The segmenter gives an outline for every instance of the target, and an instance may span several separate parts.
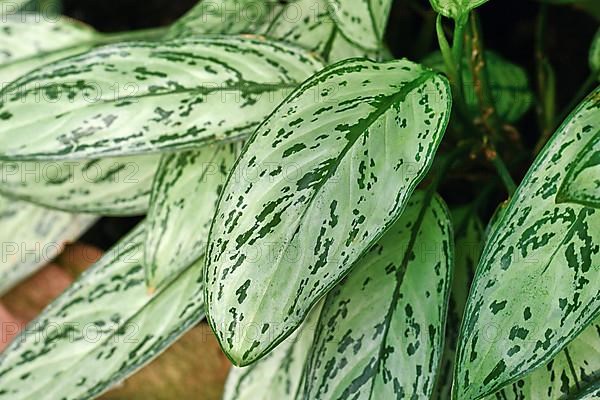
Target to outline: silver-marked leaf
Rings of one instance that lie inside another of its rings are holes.
[[[505,212],[508,205],[508,201],[505,201],[497,206],[488,223],[485,229],[484,238],[483,242],[486,244],[491,234],[497,227],[497,225],[504,215]]]
[[[467,15],[470,11],[480,6],[490,0],[430,0],[433,9],[440,14],[450,18],[457,19]]]
[[[453,257],[452,225],[445,205],[440,198],[417,192],[411,199],[401,217],[355,266],[347,278],[327,295],[321,315],[305,373],[302,400],[369,399],[431,398],[441,356],[448,299],[450,291]]]
[[[262,33],[269,37],[296,44],[320,55],[329,63],[356,57],[365,57],[373,59],[381,58],[378,52],[364,50],[351,43],[340,33],[340,29],[332,18],[331,10],[328,5],[327,0],[298,0],[283,7],[274,17],[272,22]]]
[[[180,38],[204,34],[255,34],[263,25],[268,23],[279,7],[277,1],[263,0],[212,0],[210,1],[201,1],[172,26],[166,36],[168,38]]]
[[[501,119],[508,122],[516,122],[531,108],[534,99],[531,91],[527,74],[523,68],[514,64],[493,52],[487,50],[486,55],[487,69],[489,76],[492,94],[496,110]],[[468,60],[464,59],[463,75],[465,100],[472,115],[480,115],[478,100],[473,82],[473,74],[468,65]],[[437,52],[427,57],[422,63],[438,71],[445,72],[445,65],[441,53]]]
[[[0,0],[0,16],[3,16],[4,18],[9,17],[13,15],[23,9],[26,5],[32,1],[30,0]]]
[[[91,399],[125,378],[150,361],[203,318],[204,305],[201,281],[203,259],[191,266],[162,289],[150,295],[144,282],[144,271],[141,263],[145,233],[143,224],[121,241],[56,300],[5,350],[0,359],[0,376],[2,381],[0,399],[18,400],[23,399],[50,400]]]
[[[257,130],[245,149],[224,189],[210,233],[207,260],[207,308],[210,321],[224,350],[235,363],[244,366],[260,358],[297,328],[315,303],[348,273],[353,263],[377,240],[402,212],[413,190],[428,170],[447,125],[451,101],[447,80],[432,71],[405,60],[379,64],[368,60],[349,60],[326,68],[301,85]],[[249,325],[259,327],[261,334],[248,339],[243,338],[239,328]],[[251,177],[243,180],[232,179],[240,175]]]
[[[600,28],[596,34],[593,40],[591,48],[590,53],[589,61],[591,70],[598,75],[598,80],[600,80]]]
[[[0,246],[2,250],[0,264],[0,295],[27,277],[41,267],[52,261],[63,249],[67,243],[75,240],[81,235],[96,221],[96,217],[65,213],[46,209],[24,202],[0,196]]]
[[[555,197],[566,173],[566,169],[600,128],[600,87],[572,113],[558,130],[530,169],[487,242],[477,271],[461,330],[457,367],[453,389],[458,398],[479,399],[520,378],[535,368],[549,361],[595,319],[600,311],[600,289],[597,284],[600,279],[600,211],[575,204],[556,204]]]
[[[451,389],[453,376],[454,364],[458,341],[458,335],[466,302],[479,258],[482,251],[484,230],[481,222],[472,207],[466,206],[451,211],[454,225],[455,252],[452,285],[449,303],[445,333],[444,347],[439,375],[432,398],[442,400],[447,400],[451,398]]]
[[[300,49],[281,43],[237,37],[208,37],[157,42],[134,42],[110,45],[42,67],[15,81],[0,93],[6,99],[0,106],[0,159],[22,161],[84,159],[156,152],[178,148],[189,148],[212,142],[238,139],[252,133],[260,123],[291,90],[321,67],[320,63]],[[132,60],[144,60],[143,66]]]
[[[362,48],[375,51],[381,48],[393,0],[328,0],[331,15],[336,22],[340,32],[346,39]]]
[[[600,320],[596,320],[552,360],[548,363],[539,367],[523,378],[496,393],[495,396],[490,396],[488,400],[496,399],[511,400],[539,400],[570,399],[578,399],[589,389],[600,381]]]
[[[574,400],[598,400],[600,397],[600,382],[598,382],[593,386],[591,387],[587,390],[579,397]]]
[[[157,287],[204,254],[211,222],[214,215],[219,197],[228,175],[241,151],[242,143],[206,146],[200,149],[164,155],[154,181],[152,199],[147,221],[148,227],[145,248],[145,263],[147,283],[151,287]]]
[[[230,372],[225,387],[225,393],[222,400],[279,400],[296,398],[309,351],[313,343],[316,328],[321,312],[323,302],[320,302],[309,314],[302,326],[264,358],[249,366],[243,368],[233,367]],[[265,377],[270,377],[266,383]]]
[[[84,52],[93,46],[93,42],[97,35],[92,29],[82,23],[63,17],[47,17],[36,14],[24,14],[10,15],[2,17],[0,36],[0,82],[3,87],[17,78],[42,65],[72,55]]]
[[[0,193],[51,208],[73,212],[90,213],[99,215],[124,216],[145,214],[148,209],[153,178],[159,165],[160,155],[148,155],[78,161],[14,162],[0,162]]]
[[[568,167],[568,171],[560,188],[556,200],[561,203],[568,202],[575,203],[591,207],[600,208],[600,128],[597,132],[583,148],[571,166]]]

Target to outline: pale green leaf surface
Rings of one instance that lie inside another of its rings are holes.
[[[81,55],[62,60],[34,71],[14,82],[0,93],[7,99],[0,107],[0,115],[4,120],[0,127],[0,159],[20,161],[82,159],[160,152],[169,149],[197,147],[206,143],[239,139],[253,132],[262,120],[301,82],[321,67],[320,63],[300,49],[289,45],[262,40],[234,37],[208,37],[158,42],[131,42],[100,47]],[[144,59],[143,66],[134,60]]]
[[[242,142],[222,145],[212,145],[196,150],[164,155],[154,181],[152,199],[147,221],[148,225],[145,249],[145,264],[147,281],[150,287],[158,287],[171,276],[198,259],[205,251],[211,221],[214,215],[219,197],[228,175],[241,151]]]
[[[523,378],[498,392],[494,396],[490,396],[488,400],[496,399],[509,400],[544,400],[567,399],[580,399],[588,389],[592,388],[600,382],[600,320],[596,320],[553,359],[548,363],[539,367]]]
[[[0,294],[2,294],[40,268],[53,260],[63,249],[67,243],[75,240],[81,235],[96,221],[96,217],[73,214],[49,210],[24,202],[0,196],[0,245],[2,252],[0,262]]]
[[[596,208],[600,208],[600,128],[594,137],[586,144],[577,157],[572,165],[568,167],[568,171],[560,188],[557,197],[557,202],[570,202]]]
[[[89,49],[97,35],[91,28],[79,22],[63,17],[54,17],[50,19],[36,14],[15,14],[2,17],[0,36],[0,81],[5,85],[39,66],[65,57],[83,52]]]
[[[496,391],[550,360],[595,319],[600,310],[600,289],[596,283],[600,280],[600,211],[573,204],[556,204],[556,194],[570,164],[600,128],[600,89],[597,89],[572,113],[558,130],[530,169],[486,244],[473,286],[462,326],[454,388],[457,398],[477,399]]]
[[[266,36],[286,41],[303,47],[322,56],[324,60],[330,63],[354,57],[365,57],[373,59],[380,58],[378,52],[364,50],[351,43],[341,34],[340,29],[332,18],[332,14],[328,6],[327,0],[298,0],[287,5],[274,15],[273,21],[261,32]]]
[[[321,314],[322,302],[320,302],[309,314],[301,327],[264,358],[249,366],[241,368],[233,367],[230,372],[225,387],[225,392],[223,400],[273,400],[294,399],[298,391],[310,348],[312,345],[318,320]]]
[[[144,271],[141,264],[145,232],[142,224],[121,241],[56,300],[13,342],[0,358],[0,375],[1,379],[0,398],[14,400],[27,399],[46,400],[91,399],[125,378],[150,361],[203,318],[204,305],[201,280],[203,259],[184,271],[164,288],[149,295],[144,280]]]
[[[32,0],[0,0],[0,14],[4,17],[9,17],[20,10]]]
[[[350,60],[330,66],[301,85],[261,126],[249,141],[231,176],[242,173],[253,178],[245,180],[229,179],[223,192],[209,238],[206,282],[209,319],[225,352],[239,365],[246,365],[260,358],[297,328],[315,303],[348,272],[352,264],[377,240],[402,212],[412,192],[429,168],[448,121],[451,99],[447,81],[442,76],[406,60],[378,64],[367,60]],[[249,340],[242,338],[239,327],[247,324],[260,327],[262,334]]]
[[[466,15],[472,10],[480,6],[490,0],[429,0],[434,10],[440,14],[453,19],[458,19],[462,16]]]
[[[51,208],[65,211],[114,216],[144,215],[148,209],[152,182],[160,160],[160,155],[147,155],[77,161],[17,162],[0,162],[0,193]]]
[[[452,210],[452,217],[454,228],[455,251],[452,284],[447,317],[443,354],[438,378],[432,399],[446,400],[450,399],[454,365],[458,341],[458,335],[466,302],[479,258],[482,251],[484,230],[481,222],[471,206],[466,206]]]
[[[353,399],[370,399],[431,398],[440,360],[451,280],[454,249],[450,216],[443,201],[437,197],[417,192],[410,200],[401,217],[355,266],[351,273],[327,295],[316,331],[304,378],[304,389],[299,397],[306,400]]]
[[[531,108],[534,100],[527,75],[524,69],[510,62],[494,52],[486,51],[487,71],[489,75],[492,96],[496,110],[501,119],[508,122],[516,122]],[[473,74],[468,64],[468,60],[464,58],[462,71],[464,85],[465,100],[471,115],[480,115],[478,100],[473,82]],[[422,63],[441,72],[445,72],[445,65],[441,53],[437,52],[427,57]]]
[[[340,32],[346,39],[364,49],[375,51],[381,48],[393,0],[328,0],[328,11],[338,27]]]

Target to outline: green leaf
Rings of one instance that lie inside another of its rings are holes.
[[[184,271],[167,286],[152,294],[148,293],[144,281],[144,271],[141,263],[145,233],[143,224],[121,241],[55,301],[13,342],[0,359],[0,375],[2,379],[1,399],[19,400],[23,399],[50,400],[91,399],[125,378],[150,361],[203,318],[203,286],[201,282],[203,259]]]
[[[2,246],[2,257],[0,261],[0,296],[41,267],[52,261],[63,249],[65,244],[75,240],[81,235],[96,221],[96,217],[71,214],[49,210],[27,203],[0,196],[0,246]]]
[[[489,394],[516,380],[551,359],[593,321],[600,311],[600,292],[596,283],[600,280],[600,211],[574,204],[556,204],[555,199],[568,167],[600,128],[600,87],[574,111],[558,130],[532,166],[488,240],[478,267],[462,327],[454,389],[457,398],[477,399]]]
[[[432,399],[446,400],[451,398],[451,389],[453,376],[454,364],[458,341],[458,334],[469,290],[482,249],[484,232],[482,224],[472,207],[466,206],[452,211],[452,219],[454,223],[455,231],[454,235],[455,245],[454,267],[451,292],[446,325],[444,347],[439,375]]]
[[[456,20],[463,16],[467,15],[470,11],[480,6],[490,0],[430,0],[433,9],[437,12],[442,15]]]
[[[365,399],[430,398],[441,358],[446,314],[451,282],[454,247],[450,217],[442,199],[415,192],[402,216],[356,265],[348,277],[327,295],[315,333],[315,337],[304,377],[303,399]]]
[[[7,100],[0,106],[0,118],[5,119],[0,126],[0,159],[21,161],[83,159],[158,152],[170,149],[183,149],[213,142],[243,138],[255,130],[258,125],[291,90],[321,67],[320,63],[298,48],[269,41],[230,37],[209,37],[156,42],[132,42],[107,46],[45,66],[17,80],[0,92]],[[133,60],[144,60],[143,66]]]
[[[91,213],[99,215],[119,216],[144,215],[148,209],[152,183],[161,155],[143,155],[123,158],[110,158],[80,161],[14,162],[0,162],[0,193],[51,208],[73,212]]]
[[[13,15],[19,11],[29,3],[32,1],[30,0],[0,0],[0,15],[4,17],[4,18],[9,17]],[[3,18],[3,24],[5,21]]]
[[[340,32],[346,39],[362,48],[374,51],[381,48],[392,3],[392,0],[328,0],[329,12],[336,23]]]
[[[225,393],[222,400],[294,399],[299,389],[308,354],[313,341],[318,320],[321,314],[322,302],[320,302],[309,314],[302,326],[264,358],[249,366],[243,368],[233,367],[230,372],[225,387]],[[265,377],[270,377],[266,383]]]
[[[588,389],[592,388],[600,382],[600,320],[596,320],[552,360],[545,365],[539,367],[523,378],[496,393],[494,397],[490,396],[489,400],[495,399],[512,400],[519,400],[523,399],[540,400],[546,399],[550,400],[559,399],[580,399]]]
[[[558,192],[556,199],[558,203],[563,203],[567,202],[580,204],[591,207],[600,208],[600,129],[589,141],[583,148],[576,158],[572,165],[567,168],[567,173]]]
[[[491,91],[496,109],[501,119],[508,122],[516,122],[531,108],[534,98],[530,89],[528,77],[524,69],[510,62],[494,52],[486,51],[487,70],[490,78]],[[462,70],[464,86],[465,100],[471,115],[480,115],[478,100],[473,82],[473,74],[465,57]],[[435,52],[422,61],[426,65],[441,72],[446,72],[445,64],[441,53]]]
[[[4,85],[40,66],[60,59],[65,57],[83,52],[91,48],[97,35],[91,28],[79,22],[63,17],[52,17],[51,19],[34,14],[16,14],[2,17],[2,30],[0,30],[0,77]],[[12,0],[6,3],[14,4]]]
[[[600,28],[596,34],[593,40],[590,52],[589,61],[590,67],[593,72],[598,76],[598,80],[600,80]]]
[[[207,308],[210,321],[224,350],[237,365],[247,365],[262,357],[298,327],[312,306],[332,287],[347,274],[352,264],[377,240],[402,212],[412,192],[429,168],[447,124],[451,106],[450,92],[447,80],[432,71],[405,60],[379,64],[368,60],[349,60],[326,68],[301,85],[261,126],[251,138],[224,189],[210,234],[207,261]],[[246,341],[239,329],[244,326],[258,326],[261,333]],[[234,179],[235,175],[250,178]]]
[[[258,0],[213,0],[209,1],[201,1],[173,25],[166,36],[168,38],[180,38],[205,34],[239,34],[244,33],[253,34],[263,26],[269,23],[269,19],[281,8],[276,1]]]
[[[598,382],[592,387],[591,387],[587,390],[579,397],[575,400],[597,400],[600,396],[600,382]]]
[[[214,215],[219,197],[228,175],[241,151],[242,143],[207,146],[201,149],[172,154],[164,154],[153,184],[151,205],[148,214],[148,225],[145,249],[145,257],[146,279],[149,286],[155,288],[166,282],[168,278],[199,258],[204,254],[211,221]]]
[[[341,33],[340,29],[332,17],[331,10],[326,0],[298,0],[288,4],[275,14],[272,23],[260,32],[267,36],[296,44],[320,55],[329,63],[356,57],[367,57],[373,59],[381,58],[378,52],[361,49],[346,39]]]

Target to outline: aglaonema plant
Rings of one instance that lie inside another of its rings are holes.
[[[538,53],[538,92],[531,91],[527,71],[486,47],[476,8],[494,6],[495,1],[429,1],[438,18],[431,31],[440,46],[422,60],[395,59],[386,48],[385,35],[393,0],[302,0],[287,2],[221,0],[208,4],[201,2],[169,28],[107,35],[63,17],[30,20],[23,12],[6,17],[0,36],[0,75],[6,83],[0,93],[0,218],[2,241],[57,243],[75,239],[100,216],[147,216],[33,321],[0,356],[0,399],[89,399],[97,397],[147,364],[206,317],[225,355],[234,363],[224,390],[224,399],[532,399],[595,399],[600,391],[600,120],[600,39],[597,34],[589,55],[590,77],[563,117],[555,111],[555,84],[548,59]],[[445,203],[443,190],[454,174],[483,167],[486,175],[468,204]],[[0,291],[5,291],[44,264],[11,258],[0,265]],[[518,135],[519,122],[535,102],[539,120],[539,144],[527,150]],[[534,160],[522,180],[515,183],[512,164],[518,158]],[[508,200],[494,205],[498,192]]]

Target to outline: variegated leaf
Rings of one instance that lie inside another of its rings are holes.
[[[520,378],[533,369],[549,361],[595,319],[600,311],[600,289],[596,283],[600,280],[600,211],[575,204],[556,204],[555,198],[568,166],[600,128],[600,87],[578,107],[558,130],[530,169],[487,242],[476,275],[462,326],[454,388],[457,398],[479,399]]]
[[[120,242],[55,301],[13,342],[0,359],[0,399],[18,400],[23,399],[50,400],[91,399],[122,380],[158,355],[186,331],[202,319],[204,305],[201,280],[203,259],[186,269],[168,285],[152,294],[148,292],[144,283],[144,271],[141,263],[145,233],[143,224]]]
[[[567,399],[579,399],[589,389],[600,382],[600,320],[596,320],[552,360],[545,365],[539,367],[523,378],[497,392],[494,396],[490,396],[488,400],[498,399],[503,400],[544,400]]]
[[[496,110],[501,119],[510,122],[516,122],[530,109],[533,103],[533,95],[530,89],[528,77],[524,69],[510,62],[494,52],[486,52],[487,71],[489,75],[491,90]],[[475,90],[472,72],[468,65],[468,60],[464,58],[463,76],[465,101],[472,115],[480,115],[478,99]],[[439,52],[431,55],[422,62],[426,65],[443,73],[446,69],[442,56]]]
[[[448,122],[451,99],[447,80],[432,71],[405,60],[379,64],[368,60],[350,60],[330,66],[304,83],[263,123],[250,140],[224,189],[210,234],[207,261],[207,308],[210,321],[225,352],[238,365],[247,365],[263,356],[298,327],[312,306],[349,271],[351,265],[377,240],[402,212],[412,192],[429,168]],[[244,338],[240,328],[245,326],[257,326],[262,334],[248,339]],[[249,178],[237,180],[232,178],[241,175]]]
[[[454,235],[455,245],[454,267],[451,292],[446,325],[444,347],[438,380],[432,398],[439,400],[447,400],[451,398],[451,393],[454,365],[458,341],[458,335],[466,302],[479,258],[482,251],[484,230],[481,222],[472,207],[466,206],[453,210],[452,217],[455,229]]]
[[[151,287],[155,288],[166,282],[169,277],[177,273],[204,254],[211,222],[214,215],[219,197],[228,175],[241,151],[242,143],[230,143],[232,144],[207,146],[202,149],[164,155],[153,184],[151,205],[148,215],[148,225],[145,249],[145,263],[147,283]]]
[[[239,139],[254,131],[258,125],[291,90],[321,67],[320,63],[298,48],[270,41],[231,37],[209,37],[156,42],[132,42],[107,46],[45,66],[15,81],[0,93],[5,100],[0,107],[0,159],[22,161],[84,159],[156,152],[178,148],[189,148],[212,142]],[[131,60],[144,60],[144,66]]]
[[[370,399],[431,398],[441,356],[448,299],[450,291],[453,257],[452,225],[445,205],[441,198],[418,192],[411,199],[401,217],[356,265],[348,277],[327,295],[317,327],[304,378],[304,385],[301,398],[305,400],[318,399]]]
[[[19,11],[28,4],[32,0],[0,0],[0,16],[3,16],[3,18],[13,15]]]
[[[0,273],[0,294],[2,294],[34,272],[54,259],[63,249],[65,244],[75,240],[89,228],[97,219],[92,216],[86,216],[49,210],[27,203],[0,196],[0,244],[1,248]]]
[[[600,382],[598,382],[587,390],[579,397],[574,400],[598,400],[600,397]]]
[[[6,16],[2,17],[2,21],[0,33],[0,83],[2,88],[17,78],[42,65],[65,57],[83,52],[92,47],[97,35],[92,29],[82,23],[63,17],[54,17],[50,19],[39,15],[26,13]]]
[[[440,14],[453,19],[458,19],[468,14],[472,10],[480,6],[490,0],[429,0],[434,10]]]
[[[593,42],[591,47],[589,61],[591,70],[597,74],[599,81],[600,79],[600,28],[594,37]]]
[[[179,38],[205,34],[254,34],[263,26],[269,23],[280,7],[276,1],[264,0],[212,0],[210,1],[201,1],[173,25],[166,36],[168,38]]]
[[[275,14],[272,22],[261,33],[267,36],[299,45],[320,55],[329,63],[356,57],[367,57],[373,59],[381,58],[377,51],[368,51],[360,48],[350,42],[341,34],[340,29],[332,17],[331,9],[328,5],[327,0],[298,0],[288,4]]]
[[[393,0],[328,0],[330,12],[338,27],[340,32],[346,39],[362,48],[375,51],[381,48],[390,11]]]
[[[0,162],[0,193],[55,209],[76,212],[115,216],[143,215],[148,210],[153,177],[158,167],[160,155],[147,155],[79,161],[13,162]]]
[[[564,179],[557,195],[557,202],[571,202],[591,207],[600,208],[600,128],[594,135],[577,156],[573,164],[568,167],[568,171]]]
[[[299,389],[308,354],[313,342],[316,328],[321,312],[323,302],[319,302],[309,314],[306,320],[298,330],[278,346],[263,359],[247,367],[242,368],[234,367],[230,371],[225,388],[224,400],[274,400],[295,399]],[[265,377],[270,377],[266,383]]]

